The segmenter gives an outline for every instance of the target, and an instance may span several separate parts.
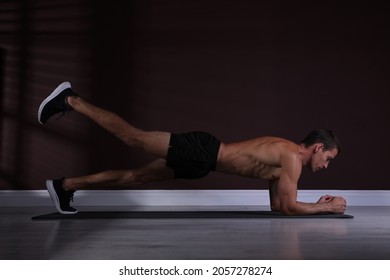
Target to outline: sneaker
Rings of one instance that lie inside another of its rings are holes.
[[[75,191],[67,191],[62,188],[64,178],[60,178],[62,179],[54,180],[47,180],[46,183],[47,188],[51,198],[53,201],[58,212],[62,214],[76,214],[78,211],[72,207],[70,207],[70,201],[73,201],[73,196]]]
[[[62,113],[61,118],[66,112],[70,112],[74,109],[65,101],[68,96],[77,96],[72,89],[70,82],[64,82],[58,86],[41,104],[38,111],[38,119],[39,123],[43,124],[49,119],[53,116],[59,113]]]

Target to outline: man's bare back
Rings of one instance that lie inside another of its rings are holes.
[[[217,171],[249,177],[268,180],[273,180],[279,178],[282,165],[281,160],[283,154],[290,153],[298,155],[299,147],[298,145],[288,140],[276,137],[266,136],[245,141],[227,144],[221,144],[220,151],[218,156]]]

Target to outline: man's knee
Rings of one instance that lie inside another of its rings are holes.
[[[140,185],[144,183],[143,176],[136,170],[129,170],[131,171],[126,171],[121,178],[121,184],[125,185],[134,186]]]
[[[138,185],[142,183],[141,178],[141,177],[137,175],[135,171],[131,170],[108,170],[98,174],[102,176],[107,179],[105,180],[107,184],[111,184],[114,186],[133,186]]]

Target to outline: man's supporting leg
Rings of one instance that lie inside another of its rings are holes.
[[[85,189],[93,187],[103,188],[126,189],[136,186],[151,182],[155,182],[167,180],[174,178],[174,171],[170,168],[166,166],[166,161],[163,159],[158,159],[141,168],[132,170],[113,170],[105,171],[95,174],[80,177],[63,179],[63,188],[66,190],[70,190]]]
[[[126,144],[132,147],[141,149],[148,153],[150,153],[162,158],[166,159],[170,138],[170,132],[161,132],[157,131],[149,132],[136,128],[121,118],[121,117],[114,113],[95,106],[76,96],[69,96],[67,99],[67,103],[76,111],[86,116],[108,131],[116,136]]]
[[[77,210],[70,206],[70,202],[73,201],[73,195],[76,190],[81,188],[86,189],[93,187],[116,189],[128,189],[132,187],[147,183],[173,179],[174,177],[174,171],[166,166],[166,161],[163,159],[159,159],[141,168],[127,171],[123,170],[118,170],[106,171],[99,173],[80,177],[55,180],[47,180],[46,183],[49,193],[58,211],[63,214],[76,214]]]

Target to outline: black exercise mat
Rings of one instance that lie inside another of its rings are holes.
[[[214,218],[212,219],[231,218],[290,218],[316,218],[354,218],[353,216],[345,214],[324,214],[308,215],[290,216],[284,215],[278,212],[264,211],[108,211],[84,211],[74,214],[70,214],[66,215],[58,213],[53,213],[42,215],[32,217],[32,220],[41,220],[64,219],[192,219],[196,218],[205,219]]]

